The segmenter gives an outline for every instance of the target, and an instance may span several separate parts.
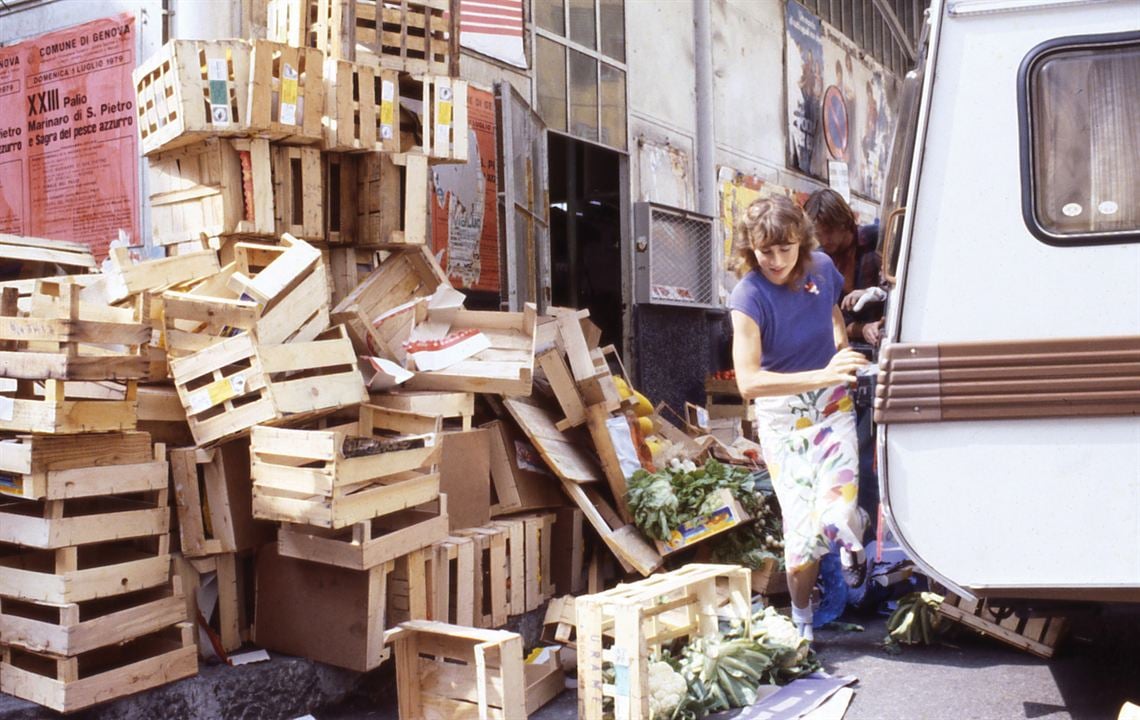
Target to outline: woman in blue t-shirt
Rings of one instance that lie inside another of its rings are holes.
[[[844,321],[838,304],[843,294],[843,278],[827,255],[818,251],[812,227],[801,209],[786,197],[778,197],[752,202],[736,231],[734,252],[741,278],[729,301],[734,332],[733,361],[739,390],[745,399],[754,399],[761,444],[783,514],[785,556],[795,624],[805,638],[812,639],[811,595],[819,572],[818,559],[829,552],[831,540],[839,543],[844,566],[855,575],[864,567],[862,548],[863,521],[856,506],[858,487],[858,455],[853,404],[846,388],[867,358],[848,347]]]

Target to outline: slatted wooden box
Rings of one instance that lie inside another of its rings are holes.
[[[1067,617],[1060,613],[1020,611],[984,600],[967,600],[948,592],[939,609],[940,614],[983,635],[989,635],[1007,644],[1046,659],[1052,658],[1058,645],[1068,629],[1069,622]]]
[[[211,249],[203,250],[156,259],[136,261],[127,248],[113,247],[99,282],[81,291],[81,299],[86,302],[118,303],[130,297],[150,291],[163,291],[185,283],[189,283],[214,275],[220,268],[217,253]]]
[[[329,151],[348,152],[401,152],[399,79],[397,71],[380,69],[343,60],[329,59],[325,65],[324,149]]]
[[[459,0],[357,0],[354,5],[354,21],[355,61],[414,74],[455,75],[458,70],[459,44]]]
[[[167,352],[174,357],[180,357],[206,348],[240,331],[251,331],[259,343],[268,345],[311,341],[327,328],[329,323],[328,277],[319,250],[299,239],[285,234],[279,246],[258,243],[240,242],[233,245],[234,260],[216,275],[185,292],[167,291],[163,297]]]
[[[69,435],[23,435],[0,440],[0,495],[31,500],[54,500],[108,493],[145,491],[151,489],[151,472],[154,460],[150,437],[143,432],[122,432]]]
[[[302,422],[367,399],[351,342],[341,327],[334,327],[311,342],[298,342],[273,346],[258,346],[249,334],[237,335],[188,356],[171,360],[171,371],[196,445],[205,446],[245,434],[255,425],[285,421]]]
[[[417,133],[419,146],[405,148],[405,152],[426,156],[431,163],[467,163],[469,156],[469,131],[467,115],[467,85],[465,81],[441,75],[425,75],[415,77],[407,76],[401,77],[401,96],[420,102],[420,126]]]
[[[192,143],[213,136],[246,135],[249,130],[248,112],[250,97],[251,45],[241,40],[206,41],[172,40],[154,55],[140,64],[132,73],[137,98],[137,120],[141,151],[146,155]]]
[[[193,639],[193,627],[189,622],[175,625],[121,644],[105,646],[77,656],[64,658],[11,647],[3,648],[3,661],[0,665],[0,684],[7,693],[63,713],[70,713],[101,703],[157,687],[198,673],[197,654]]]
[[[479,717],[513,719],[525,719],[530,709],[527,703],[522,637],[513,632],[472,628],[437,622],[418,620],[403,623],[386,634],[387,642],[395,645],[399,711],[400,720],[419,720],[434,717]]]
[[[76,434],[135,430],[137,420],[137,384],[134,380],[123,383],[100,383],[99,392],[93,392],[92,383],[51,380],[39,381],[0,379],[0,431],[52,434]]]
[[[444,390],[528,396],[531,391],[535,354],[535,333],[536,311],[534,305],[527,304],[522,313],[458,310],[450,324],[451,333],[471,329],[484,333],[490,341],[491,347],[471,357],[441,370],[417,373],[404,385],[410,390]]]
[[[426,202],[427,182],[426,174],[413,175],[413,181],[417,184],[410,193],[405,189],[404,182],[407,172],[396,164],[388,154],[367,153],[357,156],[356,195],[353,199],[356,218],[356,233],[355,242],[360,246],[373,246],[403,241],[404,216],[410,215],[404,207],[414,204],[417,197],[414,188],[418,186],[426,200],[418,206],[425,219],[427,210]]]
[[[278,529],[278,551],[285,556],[357,570],[366,570],[394,561],[398,558],[421,548],[429,547],[446,538],[448,532],[447,495],[441,492],[438,500],[384,515],[337,530],[319,528],[309,525],[286,523]]]
[[[358,353],[402,362],[405,355],[400,345],[408,336],[413,325],[424,320],[427,315],[427,301],[440,285],[449,284],[443,272],[426,247],[417,246],[395,251],[351,293],[333,309],[330,318],[332,322],[344,324]]]
[[[246,564],[247,556],[235,553],[224,553],[192,558],[175,555],[175,571],[185,590],[185,610],[187,617],[204,620],[209,632],[199,623],[197,636],[199,653],[205,660],[219,655],[218,646],[225,654],[238,649],[250,638],[249,614],[245,597],[253,592],[253,564]],[[207,584],[213,584],[217,593],[213,609],[199,605],[197,592]]]
[[[160,246],[197,241],[201,236],[218,237],[238,234],[271,236],[275,234],[272,179],[269,141],[263,138],[233,139],[210,137],[194,145],[150,156],[148,163],[148,182],[154,242]]]
[[[320,142],[322,133],[321,120],[324,110],[323,54],[317,49],[290,46],[265,40],[254,40],[252,44],[248,119],[250,131],[278,142],[308,144]]]
[[[751,615],[750,571],[738,566],[699,564],[694,563],[672,572],[657,574],[632,584],[622,584],[610,590],[576,598],[579,701],[579,717],[589,720],[600,720],[603,716],[603,702],[606,697],[614,699],[614,720],[638,720],[649,716],[648,664],[650,656],[663,645],[678,639],[719,635],[718,624],[721,618],[741,620]],[[616,678],[612,683],[605,680],[603,674],[605,665],[611,665]]]
[[[288,234],[304,240],[323,242],[325,238],[324,214],[323,167],[319,149],[280,145],[271,149],[271,162],[273,171],[274,203],[277,234]]]
[[[254,517],[338,529],[436,500],[439,496],[439,475],[435,468],[442,450],[439,441],[440,419],[365,405],[361,406],[359,423],[325,430],[298,430],[257,426],[253,429],[251,449]],[[369,446],[364,450],[353,450],[354,446]]]
[[[353,40],[354,10],[355,0],[267,0],[267,39],[296,47],[316,48],[330,59],[352,60],[354,54]]]

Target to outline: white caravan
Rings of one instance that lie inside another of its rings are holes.
[[[898,540],[918,563],[948,586],[979,596],[1140,601],[1140,3],[1136,0],[933,0],[917,68],[904,83],[900,121],[883,203],[884,267],[893,282],[876,402],[880,488],[888,520]]]

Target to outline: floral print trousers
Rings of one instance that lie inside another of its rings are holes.
[[[832,541],[853,551],[862,549],[863,520],[857,508],[858,482],[858,448],[852,400],[845,386],[835,386],[789,396],[756,398],[755,405],[762,450],[782,510],[786,565],[790,570],[810,563],[829,553]]]

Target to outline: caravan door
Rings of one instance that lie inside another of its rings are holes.
[[[887,272],[897,278],[891,301],[877,399],[880,487],[886,513],[896,536],[921,565],[952,587],[990,596],[1140,600],[1140,13],[1135,0],[1077,3],[1052,0],[934,0],[930,11],[924,71],[909,80],[918,99],[899,133],[915,138],[904,158],[897,146],[884,211]]]

